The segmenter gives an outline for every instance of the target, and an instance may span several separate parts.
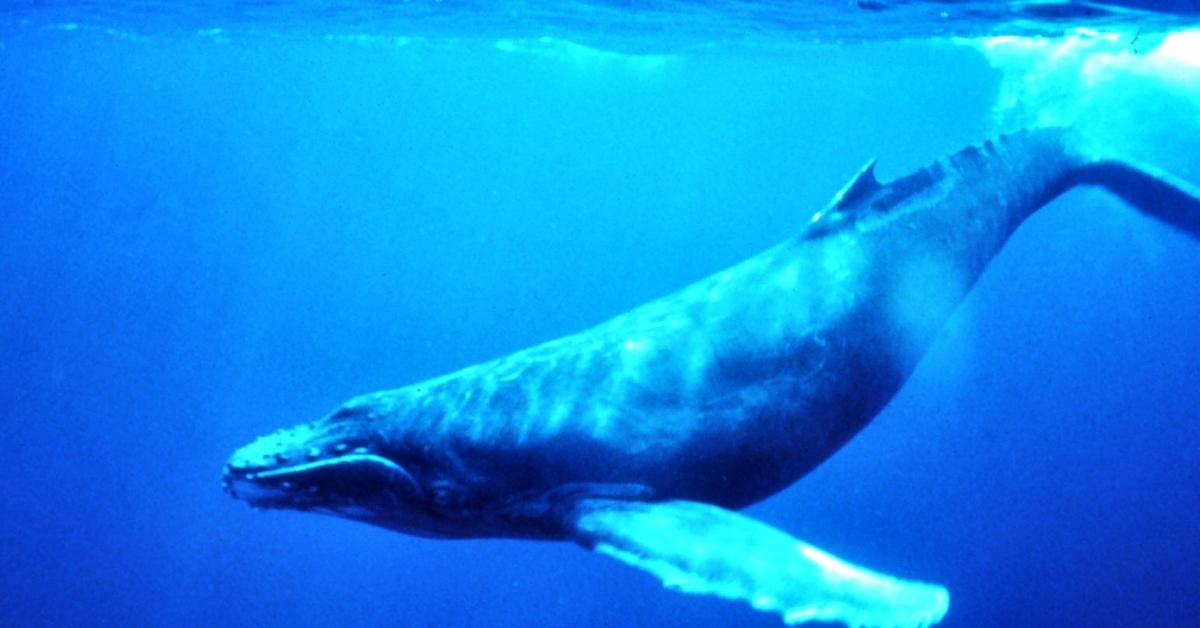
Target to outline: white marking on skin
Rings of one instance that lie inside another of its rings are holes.
[[[523,389],[526,395],[527,403],[527,413],[531,416],[540,416],[543,411],[543,406],[541,393],[541,389],[536,382],[529,382]],[[547,427],[548,431],[552,431],[557,428],[553,421],[547,421]]]
[[[691,319],[685,316],[676,314],[670,316],[664,320],[662,326],[665,331],[672,331],[688,327],[692,324]]]
[[[578,385],[577,381],[567,389],[559,391],[558,398],[549,409],[547,425],[551,427],[553,432],[556,430],[571,417],[574,406],[574,401],[579,394]]]
[[[716,278],[716,280],[709,290],[708,297],[709,301],[717,301],[721,299],[724,285],[736,280],[737,274],[731,270],[729,270],[719,274]]]
[[[897,277],[891,289],[889,315],[902,349],[908,352],[910,359],[917,359],[930,338],[936,334],[943,320],[958,304],[964,291],[967,281],[952,260],[930,256],[913,260],[905,266],[898,268]]]
[[[851,237],[844,235],[831,241],[829,245],[824,248],[824,255],[822,260],[823,268],[828,275],[831,282],[844,282],[860,271],[864,261],[862,254]]]
[[[600,439],[606,439],[609,433],[612,420],[615,415],[613,412],[592,412],[593,422],[593,427],[592,432],[594,436]]]
[[[777,275],[777,283],[778,287],[785,291],[790,291],[794,289],[798,283],[800,271],[798,264],[793,263],[789,265]]]

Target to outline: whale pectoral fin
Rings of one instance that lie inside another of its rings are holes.
[[[712,595],[745,601],[760,611],[780,612],[788,625],[811,621],[842,622],[850,626],[881,627],[924,627],[941,620],[948,608],[948,592],[940,586],[902,580],[847,563],[762,522],[712,505],[689,501],[650,502],[586,499],[577,504],[568,523],[574,539],[585,546],[656,575],[666,587],[686,593]]]

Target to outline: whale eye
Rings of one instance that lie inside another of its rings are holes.
[[[438,507],[448,507],[458,505],[461,500],[459,495],[452,484],[444,483],[439,483],[430,487],[429,492],[430,498],[433,504]]]

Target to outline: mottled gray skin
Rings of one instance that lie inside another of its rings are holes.
[[[588,330],[425,382],[354,398],[323,421],[270,435],[236,453],[227,469],[227,486],[260,506],[322,510],[419,535],[564,538],[562,516],[580,496],[608,496],[649,500],[686,499],[739,509],[783,489],[822,462],[869,422],[899,389],[944,322],[1018,225],[1029,215],[1073,183],[1078,164],[1056,130],[1016,134],[960,152],[883,187],[869,173],[816,216],[798,212],[796,236],[744,262]]]

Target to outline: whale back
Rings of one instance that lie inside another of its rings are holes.
[[[473,476],[499,478],[495,492],[534,492],[569,483],[647,484],[655,493],[739,507],[771,494],[815,467],[861,429],[896,393],[943,323],[1017,226],[1036,209],[1062,191],[1078,162],[1066,151],[1061,131],[1019,133],[964,150],[883,186],[876,181],[870,166],[793,237],[754,257],[590,329],[420,384],[358,398],[354,403],[374,408],[398,439],[473,461]]]

